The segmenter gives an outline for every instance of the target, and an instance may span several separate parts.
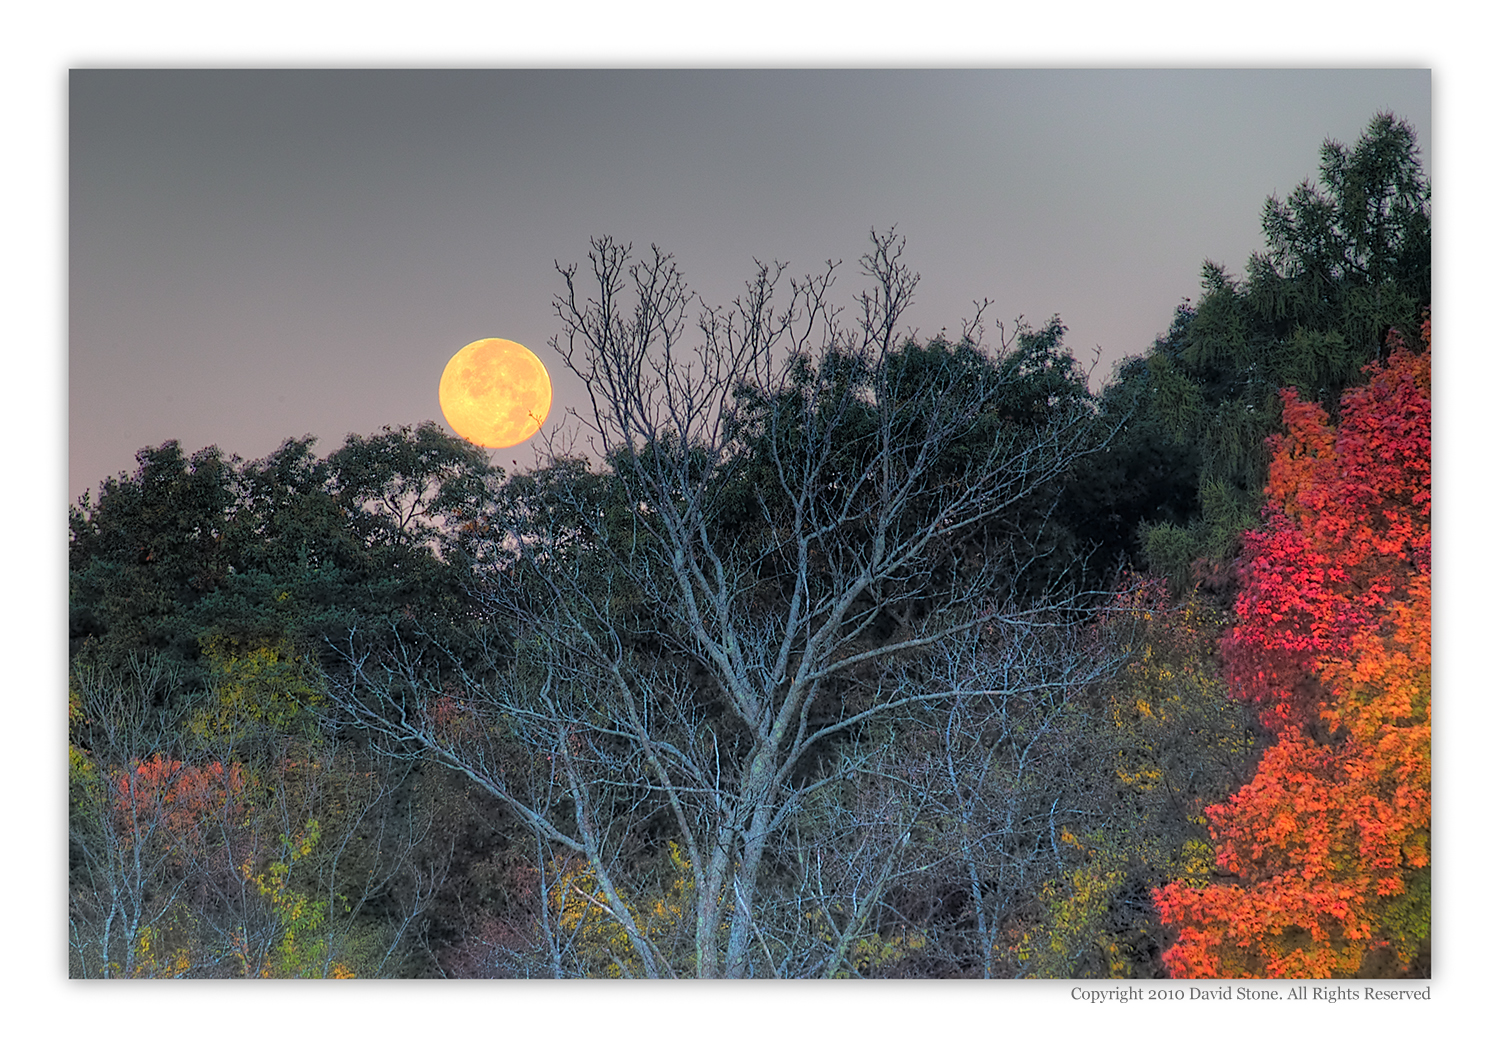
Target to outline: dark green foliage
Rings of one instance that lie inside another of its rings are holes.
[[[408,550],[436,542],[449,526],[474,517],[487,492],[486,483],[492,472],[485,451],[449,435],[429,421],[413,431],[409,427],[387,428],[367,439],[351,433],[342,448],[330,455],[325,463],[332,482],[332,496],[366,550]]]
[[[196,655],[193,638],[184,636],[181,617],[186,608],[221,586],[233,570],[226,540],[235,499],[233,486],[236,464],[211,447],[186,458],[176,441],[139,451],[137,472],[103,481],[97,506],[86,497],[70,511],[70,646],[75,654],[84,640],[109,638],[111,661],[118,663],[127,652],[143,649],[168,652],[189,659]]]
[[[1273,320],[1282,338],[1293,338],[1299,330],[1332,338],[1330,342],[1289,355],[1300,366],[1312,365],[1297,384],[1304,398],[1315,396],[1336,407],[1337,391],[1354,380],[1357,368],[1382,351],[1388,331],[1395,326],[1411,345],[1417,342],[1417,319],[1431,300],[1430,184],[1421,167],[1413,130],[1390,114],[1377,115],[1352,151],[1332,140],[1323,146],[1319,188],[1304,181],[1285,203],[1272,196],[1262,216],[1268,251],[1251,257],[1247,292],[1258,315]]]
[[[1140,541],[1143,529],[1153,525],[1183,525],[1193,517],[1198,505],[1198,475],[1203,460],[1198,444],[1173,438],[1161,428],[1144,423],[1154,407],[1152,373],[1148,360],[1138,358],[1126,361],[1098,397],[1101,426],[1114,434],[1104,448],[1076,466],[1059,508],[1072,533],[1087,544],[1090,588],[1103,588],[1113,583],[1120,567],[1145,563]],[[1190,385],[1185,392],[1190,396],[1197,392]]]
[[[428,424],[390,429],[368,438],[351,435],[341,448],[321,461],[312,453],[313,437],[289,440],[264,460],[247,463],[209,447],[187,458],[176,441],[139,451],[137,471],[104,481],[97,504],[86,498],[70,512],[70,649],[104,665],[121,667],[132,654],[165,653],[188,672],[189,685],[201,684],[199,647],[215,636],[236,643],[274,643],[287,637],[308,653],[319,653],[324,637],[364,620],[414,614],[455,618],[463,608],[464,522],[476,520],[494,470],[482,452]]]
[[[1280,425],[1279,389],[1291,388],[1335,414],[1342,390],[1361,381],[1361,368],[1380,357],[1392,329],[1413,344],[1424,312],[1431,304],[1430,185],[1421,167],[1412,127],[1386,113],[1375,117],[1352,150],[1332,140],[1323,146],[1318,185],[1305,181],[1284,201],[1270,197],[1261,219],[1267,247],[1249,259],[1246,281],[1233,280],[1218,263],[1204,263],[1202,293],[1195,306],[1180,306],[1170,330],[1146,353],[1144,376],[1134,364],[1128,379],[1150,393],[1132,425],[1152,431],[1151,442],[1188,448],[1199,458],[1198,513],[1190,522],[1164,521],[1148,527],[1141,538],[1151,567],[1180,585],[1224,577],[1224,567],[1238,549],[1238,535],[1257,522],[1268,462],[1264,440]]]
[[[989,390],[983,411],[944,441],[937,461],[920,463],[931,497],[909,500],[911,520],[925,521],[930,500],[943,498],[973,461],[997,445],[1018,445],[1065,419],[1094,416],[1101,447],[1003,513],[980,522],[935,547],[934,556],[951,562],[953,571],[980,560],[997,576],[996,600],[1031,600],[1064,587],[1102,589],[1109,586],[1146,507],[1162,500],[1152,466],[1136,460],[1152,455],[1138,440],[1102,447],[1129,414],[1119,395],[1102,404],[1088,390],[1086,376],[1064,344],[1066,328],[1055,315],[1039,330],[1020,322],[998,356],[988,356],[966,339],[953,344],[940,336],[924,344],[908,342],[890,354],[877,372],[859,354],[827,353],[816,368],[805,360],[793,373],[794,382],[773,400],[759,391],[743,390],[738,436],[743,443],[742,459],[727,470],[717,495],[720,526],[750,542],[753,532],[782,513],[774,463],[805,454],[810,441],[825,441],[837,460],[829,474],[856,482],[873,468],[880,426],[889,426],[895,443],[929,455],[922,438],[929,428],[957,425],[947,414],[974,389]],[[877,383],[887,390],[880,402],[898,406],[888,420],[875,408]],[[828,488],[829,503],[844,497],[848,489]],[[823,420],[838,418],[831,436],[822,432]],[[867,486],[862,497],[878,498],[879,486]],[[1010,563],[997,572],[997,557]]]

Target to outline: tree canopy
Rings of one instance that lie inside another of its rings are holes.
[[[1264,208],[1266,244],[1240,281],[1207,264],[1202,297],[1177,309],[1166,334],[1095,392],[1067,347],[1063,320],[1000,325],[991,344],[980,309],[948,336],[918,340],[902,322],[918,287],[895,231],[873,232],[851,299],[833,266],[795,279],[782,264],[756,265],[739,298],[724,307],[699,301],[669,253],[595,238],[585,264],[560,267],[555,350],[590,394],[578,423],[591,457],[546,447],[539,467],[508,475],[431,422],[351,436],[324,458],[305,435],[258,461],[164,442],[70,510],[69,957],[74,977],[1421,977],[1431,951],[1430,193],[1408,125],[1382,114],[1353,148],[1326,143],[1319,178]]]

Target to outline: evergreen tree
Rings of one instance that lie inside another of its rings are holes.
[[[1267,248],[1250,258],[1245,281],[1233,279],[1220,264],[1205,262],[1202,293],[1196,304],[1180,306],[1171,327],[1143,358],[1149,393],[1135,424],[1153,430],[1200,457],[1197,517],[1184,525],[1168,521],[1147,526],[1141,538],[1151,567],[1183,586],[1192,578],[1221,579],[1243,532],[1257,523],[1269,462],[1265,441],[1281,423],[1280,389],[1289,388],[1335,414],[1344,388],[1361,383],[1361,368],[1382,358],[1386,337],[1393,329],[1413,344],[1431,300],[1430,182],[1423,171],[1413,128],[1390,114],[1378,114],[1352,149],[1332,140],[1324,144],[1318,184],[1306,180],[1284,202],[1273,195],[1266,202],[1262,222]]]

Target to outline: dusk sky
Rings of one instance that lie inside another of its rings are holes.
[[[254,460],[289,438],[312,433],[326,455],[349,433],[442,418],[436,392],[444,364],[465,343],[491,335],[523,342],[544,360],[557,390],[548,432],[583,393],[547,342],[560,329],[550,303],[563,284],[552,263],[585,262],[591,235],[670,250],[705,302],[726,304],[753,272],[753,259],[786,261],[797,274],[843,259],[836,296],[848,303],[862,286],[857,264],[872,228],[897,227],[921,281],[908,321],[920,337],[957,329],[976,299],[991,298],[990,323],[1061,316],[1069,345],[1101,384],[1120,357],[1145,351],[1183,298],[1195,298],[1205,257],[1239,274],[1260,245],[1264,198],[1316,177],[1321,143],[1330,137],[1352,145],[1375,112],[1392,111],[1415,126],[1425,162],[1431,148],[1431,77],[1427,69],[1217,71],[231,71],[73,70],[69,77],[69,498],[134,465],[136,449],[177,438],[188,452],[211,444]],[[493,455],[508,469],[534,461],[525,444]]]

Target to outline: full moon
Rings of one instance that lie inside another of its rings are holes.
[[[521,344],[504,339],[488,338],[470,343],[457,352],[446,365],[440,381],[439,398],[442,411],[452,429],[472,443],[493,449],[518,445],[538,432],[550,409],[552,393],[549,375],[541,360]]]

